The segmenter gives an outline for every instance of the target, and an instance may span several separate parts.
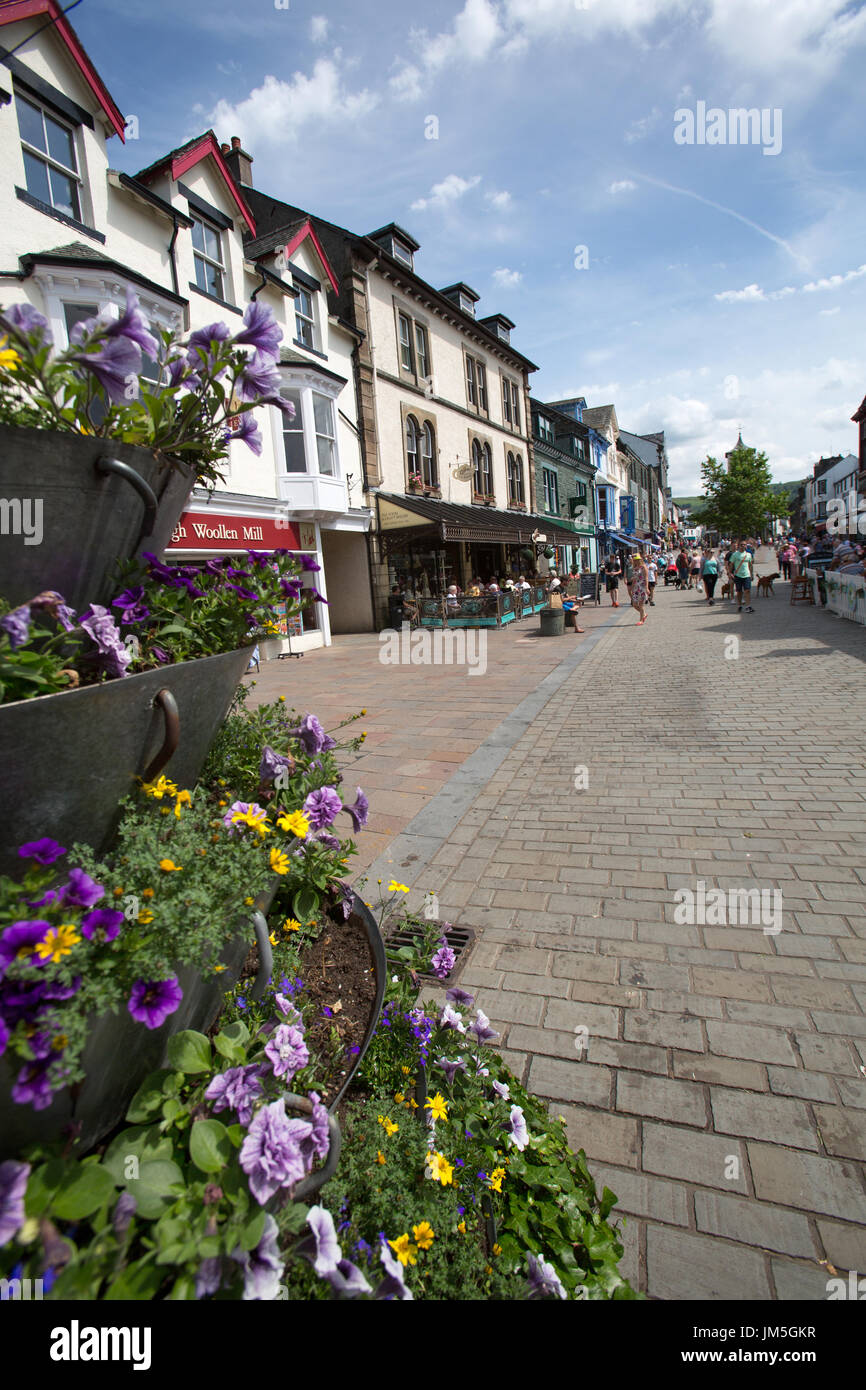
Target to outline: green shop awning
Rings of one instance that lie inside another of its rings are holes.
[[[391,532],[413,532],[434,531],[442,541],[456,541],[532,546],[532,533],[537,531],[545,535],[547,542],[556,545],[574,544],[577,534],[593,534],[592,529],[579,533],[568,524],[545,517],[479,505],[463,505],[414,494],[399,495],[379,492],[376,496],[380,532],[387,534]]]

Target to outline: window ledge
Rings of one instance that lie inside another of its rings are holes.
[[[189,282],[189,289],[200,296],[220,305],[223,308],[242,317],[244,311],[237,306],[217,296],[204,291],[194,282]]]
[[[36,198],[24,189],[16,186],[15,191],[16,197],[30,207],[57,221],[102,244],[106,241],[105,235]]]
[[[301,340],[295,339],[293,345],[314,356],[326,362],[328,361],[328,354],[322,352],[305,344]]]

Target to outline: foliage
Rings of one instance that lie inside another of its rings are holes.
[[[706,495],[699,518],[703,524],[733,538],[764,534],[769,518],[788,515],[787,509],[772,490],[770,471],[766,454],[746,446],[732,450],[725,465],[711,456],[700,466]]]

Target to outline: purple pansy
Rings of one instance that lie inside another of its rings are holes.
[[[17,958],[29,964],[40,964],[39,958],[35,954],[35,946],[43,940],[51,925],[48,921],[36,920],[15,922],[4,930],[0,939],[0,971],[4,971],[9,964]]]
[[[127,1007],[133,1018],[142,1023],[151,1030],[159,1027],[179,1006],[184,996],[176,975],[160,981],[149,981],[139,980],[134,983]]]
[[[310,792],[303,804],[303,812],[314,829],[319,830],[330,826],[342,808],[342,803],[335,789],[331,787],[323,787]]]
[[[293,1185],[303,1177],[306,1171],[301,1146],[302,1142],[310,1137],[312,1126],[301,1120],[291,1119],[286,1115],[284,1101],[280,1099],[260,1109],[254,1117],[240,1151],[239,1162],[248,1178],[250,1188],[257,1201],[263,1205],[281,1188]]]
[[[309,1053],[302,1030],[295,1025],[280,1024],[265,1048],[265,1053],[272,1065],[275,1077],[285,1077],[287,1082],[291,1081],[295,1074],[309,1063]]]
[[[116,938],[124,921],[124,913],[114,909],[92,909],[82,918],[81,927],[82,934],[85,938],[106,944]]]
[[[275,356],[283,337],[283,332],[276,320],[270,307],[253,300],[248,304],[243,316],[245,326],[234,337],[233,341],[237,344],[248,344],[261,351]]]
[[[342,808],[351,817],[355,833],[359,832],[367,824],[369,817],[369,802],[361,788],[356,787],[356,801],[352,806],[346,805]]]
[[[30,1164],[18,1162],[14,1160],[7,1160],[0,1163],[0,1246],[7,1244],[15,1235],[25,1221],[24,1198],[31,1169]]]
[[[44,866],[49,866],[66,853],[66,849],[48,836],[39,840],[27,843],[20,847],[18,851],[19,857],[32,859]]]
[[[138,390],[138,380],[142,365],[142,351],[137,343],[126,337],[105,338],[97,351],[76,355],[72,359],[94,375],[110,401],[122,405],[135,398]],[[133,395],[128,394],[133,385],[135,389]],[[76,326],[84,329],[86,324]]]

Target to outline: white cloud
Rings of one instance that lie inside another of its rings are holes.
[[[634,143],[646,138],[661,118],[662,112],[655,106],[648,115],[633,120],[624,136],[624,140],[628,143]]]
[[[503,288],[508,289],[513,288],[520,284],[522,280],[522,273],[518,271],[505,268],[497,268],[493,273],[492,277],[493,281],[497,288]]]
[[[330,22],[325,16],[312,16],[309,27],[311,40],[315,43],[322,43],[326,41],[330,26]]]
[[[636,188],[636,184],[630,180],[627,179],[613,182],[609,187],[609,193],[613,195],[617,195],[621,193],[631,191]]]
[[[838,274],[806,284],[803,288],[803,292],[807,293],[830,289],[836,289],[866,275],[866,263],[855,270],[848,271],[844,275]]]
[[[819,311],[819,316],[832,316],[840,313],[840,306],[836,305],[835,307],[827,309],[823,309]]]
[[[506,191],[500,191],[498,192],[488,192],[485,196],[487,201],[498,211],[504,211],[510,207],[512,203],[512,198],[510,192]]]
[[[449,174],[446,178],[432,186],[429,197],[420,198],[411,204],[411,210],[417,212],[432,208],[440,209],[452,206],[469,191],[480,182],[481,176],[477,175],[467,180],[456,174]]]
[[[221,139],[225,132],[239,135],[246,148],[280,143],[296,138],[301,129],[309,123],[352,124],[369,114],[378,104],[379,97],[366,89],[351,93],[345,88],[338,64],[340,56],[338,49],[332,58],[321,58],[316,61],[311,76],[298,71],[287,81],[270,75],[242,101],[234,104],[221,100],[210,113],[210,123]]]
[[[422,74],[418,67],[398,60],[396,73],[389,79],[389,85],[394,98],[400,101],[416,101],[423,95]]]
[[[431,36],[426,29],[413,29],[410,33],[410,40],[422,65],[431,74],[458,62],[475,63],[484,61],[505,35],[500,25],[497,7],[489,0],[465,0],[464,6],[455,19],[451,29]]]
[[[853,281],[866,276],[866,263],[855,270],[848,271],[844,274],[836,274],[802,286],[799,290],[795,287],[786,286],[774,291],[766,292],[756,284],[750,285],[741,290],[730,290],[718,293],[714,296],[717,301],[730,303],[741,302],[764,302],[784,299],[796,294],[837,289]]]

